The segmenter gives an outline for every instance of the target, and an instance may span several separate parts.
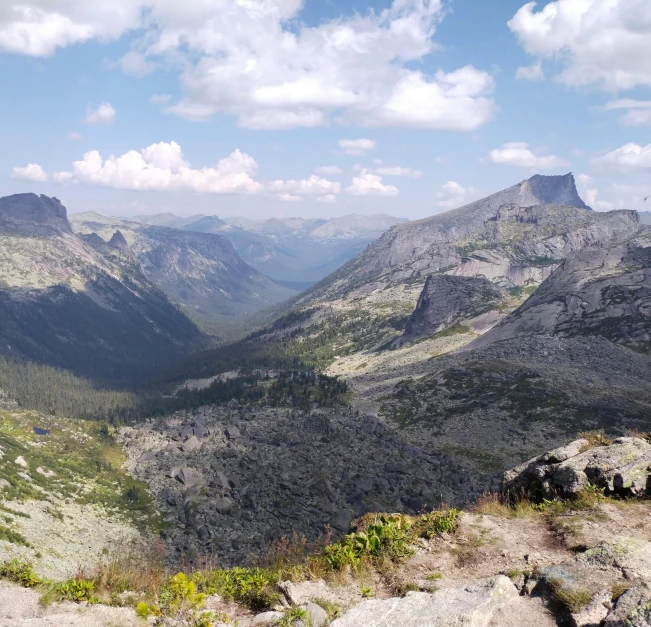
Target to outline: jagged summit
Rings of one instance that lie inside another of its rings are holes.
[[[33,193],[22,193],[0,198],[0,220],[26,226],[43,226],[50,227],[56,230],[71,233],[71,228],[67,218],[67,211],[63,204],[56,198],[43,195],[39,196]]]
[[[109,241],[109,245],[119,250],[124,254],[130,253],[130,249],[128,244],[122,232],[118,228]]]

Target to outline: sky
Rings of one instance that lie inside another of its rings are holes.
[[[0,11],[0,196],[31,191],[60,198],[70,212],[91,211],[124,216],[170,211],[180,215],[199,213],[256,218],[384,213],[414,219],[446,211],[539,174],[574,173],[583,199],[596,210],[651,208],[651,140],[651,2],[647,0],[560,0],[538,3],[509,0],[92,0],[1,0]]]

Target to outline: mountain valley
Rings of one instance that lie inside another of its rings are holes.
[[[236,615],[243,625],[255,625],[252,610],[276,612],[274,621],[308,604],[283,591],[284,579],[327,579],[310,582],[354,617],[366,607],[354,567],[344,576],[330,560],[314,578],[301,569],[365,536],[371,525],[402,525],[415,529],[447,515],[461,519],[443,530],[409,537],[410,549],[381,566],[372,558],[365,576],[382,599],[403,595],[412,584],[423,594],[437,594],[414,564],[446,570],[443,589],[473,582],[471,563],[492,578],[518,567],[514,580],[546,582],[544,571],[522,575],[530,563],[544,568],[569,563],[569,545],[536,549],[543,557],[511,556],[505,548],[500,572],[482,562],[492,550],[473,530],[487,524],[486,538],[505,525],[539,525],[534,533],[545,536],[548,523],[569,543],[572,535],[545,507],[562,507],[580,520],[564,487],[547,502],[530,501],[530,522],[503,522],[519,520],[506,496],[499,496],[504,472],[571,440],[579,453],[629,446],[625,462],[618,458],[607,468],[642,497],[650,484],[645,438],[651,430],[651,230],[634,210],[592,211],[578,196],[572,175],[533,178],[467,206],[420,221],[396,224],[334,273],[298,295],[242,261],[214,218],[194,216],[187,222],[157,215],[156,226],[88,213],[67,217],[58,200],[32,195],[0,200],[4,314],[1,380],[0,479],[7,508],[34,516],[42,530],[10,513],[1,547],[7,557],[29,558],[43,576],[70,577],[70,557],[39,559],[51,533],[60,533],[58,511],[74,519],[85,495],[66,491],[74,476],[46,447],[69,446],[68,437],[92,443],[98,471],[83,467],[88,500],[106,521],[106,537],[122,534],[145,547],[159,539],[168,569],[193,571],[215,562],[219,578],[247,572],[281,577],[268,560],[283,562],[282,578],[262,586],[273,598],[228,605],[223,587],[214,609]],[[206,331],[224,329],[225,320],[266,315],[269,321],[239,340],[211,347]],[[567,614],[552,615],[552,606],[518,591],[537,625],[563,624]],[[612,514],[610,500],[624,497],[608,482],[594,480],[595,502],[585,506]],[[126,377],[142,376],[145,387],[118,384],[120,363]],[[90,543],[83,560],[100,559],[104,544]],[[112,488],[100,481],[102,464],[113,474]],[[76,391],[66,396],[47,392],[62,385]],[[474,541],[473,558],[457,557]],[[95,365],[80,367],[77,350]],[[344,615],[331,624],[353,625]],[[65,379],[69,372],[92,380]],[[634,516],[649,516],[642,504]],[[31,377],[38,390],[22,383]]]

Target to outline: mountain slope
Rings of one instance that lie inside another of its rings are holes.
[[[542,284],[532,296],[498,326],[471,344],[468,348],[478,347],[520,335],[553,333],[564,336],[601,335],[612,341],[647,351],[651,341],[651,247],[639,247],[630,243],[621,247],[588,249],[567,258]]]
[[[97,235],[105,241],[111,239],[117,231],[121,233],[131,253],[148,279],[181,307],[186,314],[204,328],[219,334],[225,324],[239,323],[241,319],[289,297],[295,293],[258,272],[243,261],[226,238],[214,234],[189,232],[173,228],[144,225],[94,213],[73,214],[71,221],[74,231],[85,236]]]
[[[221,219],[216,216],[194,216],[187,218],[176,217],[171,214],[156,214],[148,216],[138,216],[134,219],[144,224],[170,226],[196,232],[221,234],[229,240],[243,259],[255,268],[283,284],[302,289],[325,277],[360,252],[372,241],[393,225],[406,220],[385,215],[363,216],[354,214],[328,219],[306,219],[300,218],[257,220],[237,217]]]
[[[117,248],[106,246],[107,250],[99,252],[71,232],[64,206],[57,200],[31,193],[0,198],[0,354],[58,366],[91,377],[116,380],[143,375],[162,368],[184,355],[202,340],[201,332],[164,295],[149,282],[136,265]]]

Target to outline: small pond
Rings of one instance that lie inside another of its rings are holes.
[[[35,434],[45,436],[50,434],[50,430],[39,427],[33,427],[33,431]]]

